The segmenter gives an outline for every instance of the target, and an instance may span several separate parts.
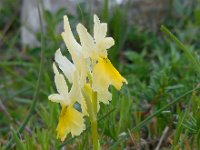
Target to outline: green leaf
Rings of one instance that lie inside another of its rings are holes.
[[[17,150],[25,150],[25,146],[24,145],[19,138],[15,130],[13,129],[12,128],[12,132],[14,140],[16,143]]]

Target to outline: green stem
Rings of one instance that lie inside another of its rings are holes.
[[[91,128],[92,134],[93,144],[93,148],[94,150],[98,150],[98,133],[97,128],[98,128],[97,124],[97,120],[93,120],[95,121],[91,121]]]
[[[97,117],[97,92],[92,92],[92,98],[93,108],[95,116],[95,117],[93,121],[94,122],[91,122],[92,135],[93,139],[94,146],[94,150],[98,150],[98,132]]]
[[[93,150],[97,150],[99,149],[98,146],[99,146],[98,141],[98,133],[97,128],[98,130],[97,119],[97,97],[95,92],[92,93],[92,96],[88,95],[87,90],[84,89],[82,92],[84,97],[86,101],[87,109],[88,111],[91,124],[92,139],[93,143]],[[92,101],[91,99],[92,97]],[[96,103],[96,107],[95,105]]]
[[[198,72],[200,73],[200,64],[199,62],[188,49],[184,46],[182,42],[175,37],[163,24],[160,29],[161,29],[161,31],[168,35],[184,52],[192,62]]]
[[[97,92],[92,92],[92,100],[94,112],[97,117]]]

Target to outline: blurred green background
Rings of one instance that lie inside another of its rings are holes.
[[[142,125],[136,130],[131,130],[137,125],[146,118],[167,105],[186,92],[194,88],[199,86],[200,76],[190,57],[172,40],[165,34],[159,30],[162,23],[184,44],[190,54],[198,61],[200,56],[200,2],[196,0],[165,0],[161,1],[153,0],[149,1],[147,0],[135,1],[127,0],[119,4],[114,1],[108,0],[100,1],[88,1],[76,2],[73,8],[73,12],[66,8],[69,7],[67,3],[58,9],[53,11],[44,9],[43,1],[40,1],[42,20],[44,25],[42,33],[40,29],[33,33],[34,37],[40,43],[32,46],[23,44],[21,30],[22,26],[28,28],[26,22],[21,22],[23,1],[13,0],[1,0],[0,3],[0,150],[9,145],[9,149],[30,150],[40,149],[44,150],[55,149],[78,149],[83,150],[91,149],[90,130],[86,130],[81,136],[73,138],[69,136],[63,144],[56,137],[56,127],[58,120],[60,110],[59,106],[48,101],[48,95],[55,91],[52,68],[52,64],[55,51],[60,47],[63,53],[69,56],[60,34],[62,32],[63,16],[67,14],[74,33],[76,33],[75,28],[78,22],[83,23],[93,34],[93,14],[96,13],[102,22],[108,22],[108,35],[115,39],[115,45],[108,51],[110,60],[123,76],[128,80],[129,84],[124,86],[120,93],[111,87],[113,98],[110,105],[101,105],[101,109],[99,115],[99,132],[102,149],[111,149],[115,150],[128,149],[142,149],[146,150],[163,149],[185,149],[187,150],[200,149],[200,100],[198,90],[191,93],[181,98],[179,102],[172,105],[163,111],[153,117]],[[31,108],[31,111],[28,123],[21,129]],[[42,62],[42,70],[40,71],[41,60]],[[44,55],[41,58],[41,49]]]

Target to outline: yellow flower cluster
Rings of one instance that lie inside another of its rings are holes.
[[[84,117],[86,115],[88,115],[88,111],[83,91],[84,89],[91,98],[93,92],[97,93],[97,112],[99,109],[99,102],[102,102],[107,105],[112,98],[112,94],[111,94],[108,89],[111,84],[119,91],[123,83],[127,83],[126,79],[122,77],[118,71],[114,67],[111,63],[107,56],[107,49],[114,45],[114,40],[110,37],[106,37],[107,29],[107,23],[101,23],[98,17],[94,14],[94,33],[92,37],[88,32],[86,28],[82,24],[78,24],[76,28],[80,39],[80,45],[76,40],[73,35],[67,16],[64,16],[64,32],[61,34],[73,61],[73,63],[64,56],[63,56],[59,48],[55,54],[55,61],[53,64],[53,68],[55,76],[54,78],[56,87],[58,93],[52,94],[47,98],[52,101],[60,104],[62,108],[57,129],[57,137],[63,141],[70,132],[72,136],[80,135],[83,130],[85,130]],[[79,103],[82,109],[82,113],[74,108],[74,103]],[[71,89],[69,89],[67,84],[65,78],[68,80],[71,85]]]

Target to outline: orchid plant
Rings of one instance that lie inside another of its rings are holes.
[[[112,98],[112,95],[109,91],[109,86],[112,85],[118,90],[120,90],[123,83],[127,83],[126,79],[120,75],[121,74],[117,71],[108,58],[107,50],[114,45],[114,39],[111,37],[106,37],[107,29],[107,23],[101,23],[98,17],[94,14],[94,33],[92,37],[87,30],[83,25],[79,23],[76,28],[80,39],[80,43],[78,43],[73,35],[67,16],[64,16],[64,32],[61,34],[69,52],[72,58],[73,63],[63,55],[59,48],[55,53],[55,62],[53,63],[54,77],[57,93],[51,95],[47,98],[53,102],[60,103],[61,107],[61,111],[57,128],[57,137],[62,141],[64,141],[69,133],[73,136],[78,136],[86,129],[84,121],[84,117],[89,117],[91,125],[92,138],[93,142],[93,149],[96,150],[100,149],[97,127],[97,114],[100,108],[99,103],[109,104]],[[79,103],[81,106],[81,111],[77,110],[74,106],[75,103]],[[66,78],[71,85],[71,89],[69,89],[66,80]]]

